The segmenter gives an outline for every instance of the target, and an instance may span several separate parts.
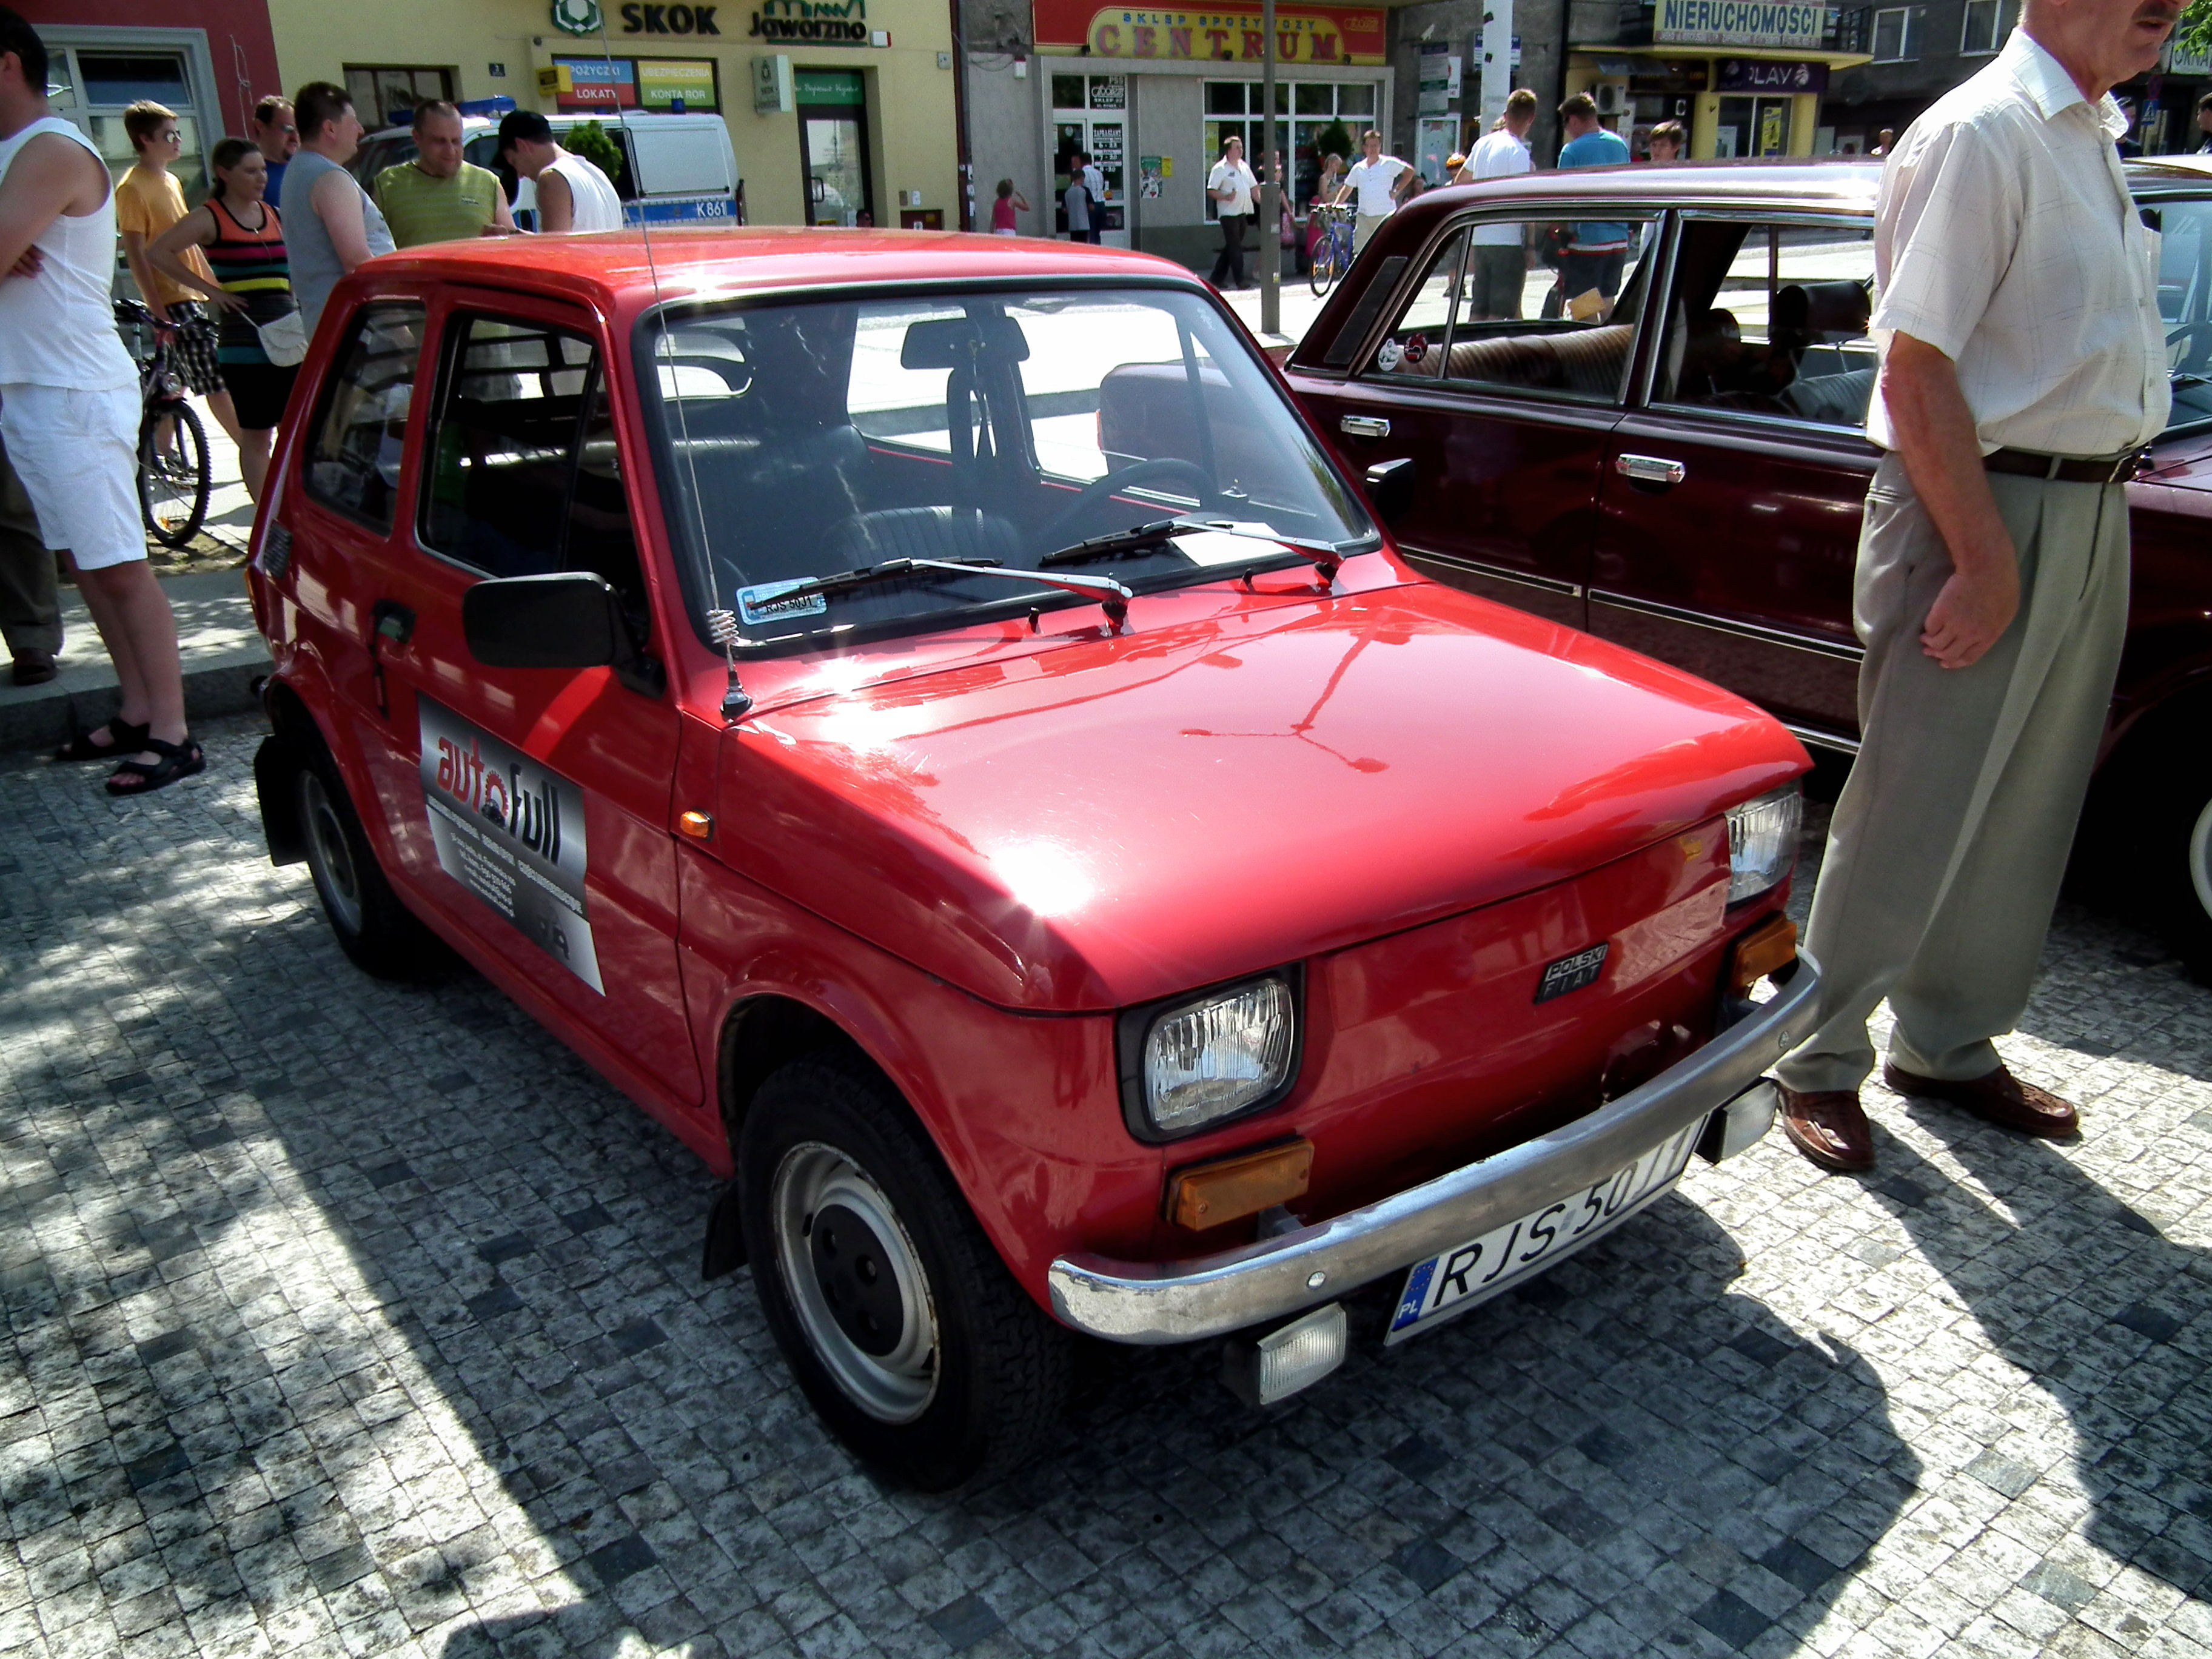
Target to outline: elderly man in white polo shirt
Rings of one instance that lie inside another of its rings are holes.
[[[2062,1139],[2078,1128],[2070,1104],[2009,1074],[1993,1045],[2024,1011],[2103,727],[2125,629],[2130,556],[2124,479],[2169,413],[2167,366],[2155,295],[2156,245],[2131,203],[2113,143],[2128,125],[2108,88],[2154,66],[2182,0],[2028,0],[2021,23],[1996,59],[1916,120],[1887,160],[1877,210],[1875,333],[1883,355],[1869,434],[1885,450],[1867,500],[1856,579],[1855,621],[1867,651],[1858,692],[1864,744],[1835,812],[1806,941],[1825,971],[1821,1028],[1778,1067],[1786,1133],[1808,1159],[1832,1170],[1869,1169],[1875,1153],[1857,1093],[1875,1062],[1866,1021],[1886,994],[1896,1018],[1882,1078],[1897,1094],[1942,1102],[2024,1133]]]

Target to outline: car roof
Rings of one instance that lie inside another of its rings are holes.
[[[787,288],[1082,277],[1176,281],[1195,290],[1203,287],[1188,269],[1155,255],[1066,242],[949,232],[777,227],[741,228],[653,227],[649,243],[639,229],[523,238],[491,238],[428,245],[380,257],[362,273],[382,283],[413,278],[577,295],[606,311],[630,311],[665,297]]]

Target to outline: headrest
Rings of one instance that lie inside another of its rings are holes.
[[[1777,291],[1773,316],[1775,329],[1804,335],[1855,336],[1865,334],[1871,313],[1870,295],[1865,287],[1852,280],[1788,285]]]

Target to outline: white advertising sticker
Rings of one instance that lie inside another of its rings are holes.
[[[428,819],[440,867],[594,990],[604,994],[588,914],[585,878],[587,868],[584,799],[581,788],[432,700],[418,695],[421,770]]]

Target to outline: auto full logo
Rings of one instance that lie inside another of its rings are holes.
[[[603,991],[587,907],[584,798],[580,787],[427,697],[418,697],[422,779],[428,820],[440,869],[594,990]]]
[[[1583,988],[1597,981],[1609,949],[1609,942],[1602,942],[1549,963],[1543,971],[1533,1001],[1540,1004]]]

